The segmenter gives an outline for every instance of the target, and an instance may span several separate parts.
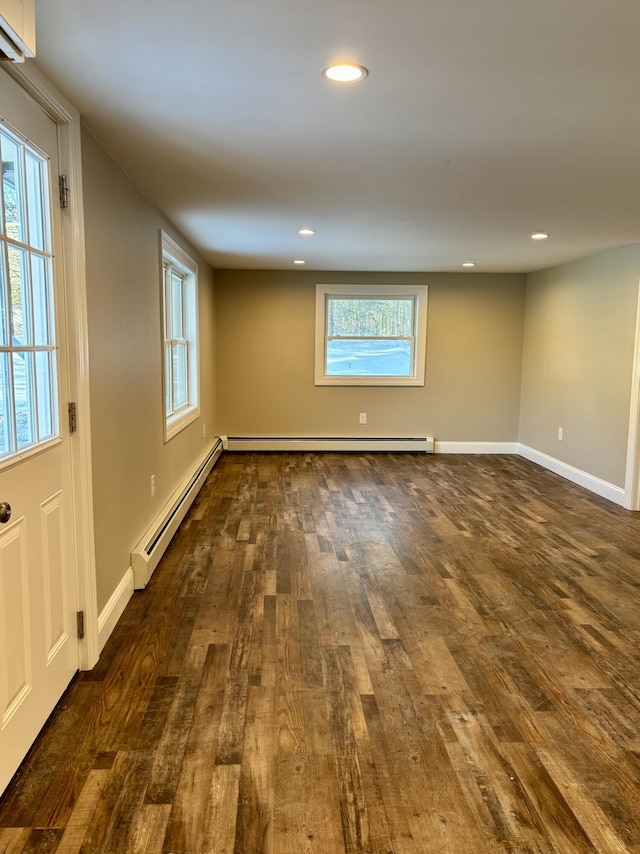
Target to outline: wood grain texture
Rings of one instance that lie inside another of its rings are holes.
[[[216,465],[145,591],[135,594],[93,671],[77,675],[0,803],[0,854],[385,854],[571,854],[640,852],[640,518],[519,458],[368,454],[227,454]]]

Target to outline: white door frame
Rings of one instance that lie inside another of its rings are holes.
[[[62,213],[63,268],[68,349],[70,399],[76,403],[77,417],[77,431],[70,438],[72,467],[74,546],[77,572],[77,609],[84,612],[84,638],[80,643],[80,670],[91,669],[99,659],[95,548],[93,513],[87,310],[80,115],[29,59],[25,64],[4,63],[3,67],[52,119],[57,127],[60,172],[68,177],[68,206]]]
[[[640,284],[639,286],[636,313],[636,321],[634,351],[631,386],[630,417],[627,448],[627,463],[626,467],[624,504],[625,508],[635,511],[640,510]]]

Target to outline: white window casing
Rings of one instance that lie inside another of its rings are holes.
[[[166,443],[200,416],[199,399],[198,299],[198,272],[197,263],[174,241],[165,233],[161,231],[162,263],[162,282],[161,286],[164,437]]]
[[[424,386],[425,380],[428,285],[335,285],[317,284],[316,289],[315,373],[315,386],[396,386],[401,387]],[[343,335],[329,335],[329,305],[339,300],[390,302],[403,302],[411,305],[411,320],[403,334],[389,334]],[[353,370],[341,374],[335,365],[331,371],[328,362],[328,349],[334,345],[352,341],[394,344],[403,349],[408,360],[408,367],[395,375],[391,369],[384,373],[357,373]]]

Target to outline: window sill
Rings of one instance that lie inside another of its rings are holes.
[[[165,430],[164,440],[166,444],[179,433],[199,418],[200,414],[199,406],[192,407],[185,411],[173,416],[165,421]]]
[[[383,387],[415,387],[424,386],[424,380],[414,377],[357,377],[324,376],[315,379],[315,386],[348,386],[352,387],[356,386]]]

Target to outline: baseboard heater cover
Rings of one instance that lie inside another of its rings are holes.
[[[303,451],[307,452],[318,451],[359,452],[399,452],[434,453],[434,437],[375,438],[354,438],[350,437],[340,438],[316,437],[312,438],[276,437],[224,437],[224,450],[233,451]]]
[[[223,441],[219,437],[214,445],[196,465],[194,470],[185,478],[162,509],[131,554],[131,564],[134,575],[134,589],[141,589],[146,586],[172,538],[223,450]]]

